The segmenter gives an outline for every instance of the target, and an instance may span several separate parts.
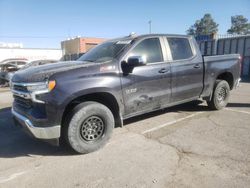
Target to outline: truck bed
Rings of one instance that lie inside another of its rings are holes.
[[[203,56],[204,70],[204,76],[203,81],[204,83],[203,96],[208,96],[212,90],[213,86],[213,84],[220,74],[222,73],[229,74],[226,76],[230,76],[232,80],[231,81],[230,86],[232,90],[236,84],[237,80],[240,76],[241,70],[241,58],[240,54],[228,54],[226,55],[205,56]]]

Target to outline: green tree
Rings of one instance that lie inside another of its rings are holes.
[[[230,34],[250,34],[250,23],[248,23],[248,19],[246,18],[242,15],[236,15],[231,17],[231,28],[226,31]]]
[[[218,32],[218,28],[219,24],[216,23],[213,19],[211,15],[212,14],[205,14],[200,20],[196,20],[195,24],[190,27],[187,31],[187,34],[192,35],[209,35],[213,33],[217,33]]]

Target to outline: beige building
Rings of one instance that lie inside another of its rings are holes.
[[[65,60],[74,60],[78,58],[80,56],[85,53],[90,49],[99,44],[105,41],[107,39],[99,38],[82,37],[78,37],[72,39],[63,41],[61,42],[61,46]]]

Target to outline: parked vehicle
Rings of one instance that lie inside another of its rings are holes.
[[[103,146],[109,139],[114,127],[123,126],[123,120],[141,114],[203,98],[211,109],[220,110],[227,105],[230,93],[239,83],[241,62],[239,54],[203,57],[200,52],[195,40],[191,36],[154,34],[154,35],[131,36],[112,40],[102,43],[85,54],[77,61],[57,63],[49,65],[43,65],[32,69],[20,70],[13,76],[11,86],[14,98],[12,110],[15,120],[24,127],[35,137],[41,139],[63,139],[76,151],[80,153],[86,153],[94,151]]]
[[[10,59],[6,59],[0,62],[0,85],[3,86],[8,86],[8,83],[12,76],[13,76],[14,72],[18,70],[24,66],[28,63],[28,61],[27,59],[17,58],[14,58]]]
[[[29,68],[30,67],[38,66],[42,65],[55,63],[59,61],[56,60],[34,60],[36,61],[32,61],[21,68],[22,70],[25,69]]]
[[[12,77],[15,71],[19,70],[18,69],[16,65],[8,64],[0,64],[0,85],[4,86],[8,86],[8,83]]]
[[[7,64],[13,65],[17,67],[19,69],[23,67],[24,66],[30,62],[26,59],[22,58],[12,58],[10,59],[6,59],[1,62],[0,61],[0,65]]]

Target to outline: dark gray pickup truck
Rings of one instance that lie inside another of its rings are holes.
[[[30,133],[35,137],[41,139],[53,139],[66,141],[74,150],[80,153],[87,153],[96,150],[104,145],[110,137],[114,127],[123,125],[123,120],[138,115],[201,98],[207,101],[208,106],[212,109],[219,110],[226,106],[229,98],[230,90],[236,88],[240,81],[241,61],[239,54],[204,57],[201,54],[193,37],[180,35],[151,34],[153,35],[132,36],[106,41],[91,50],[78,59],[78,61],[64,62],[30,68],[16,72],[12,79],[11,86],[14,98],[12,113],[17,123],[22,125]]]

